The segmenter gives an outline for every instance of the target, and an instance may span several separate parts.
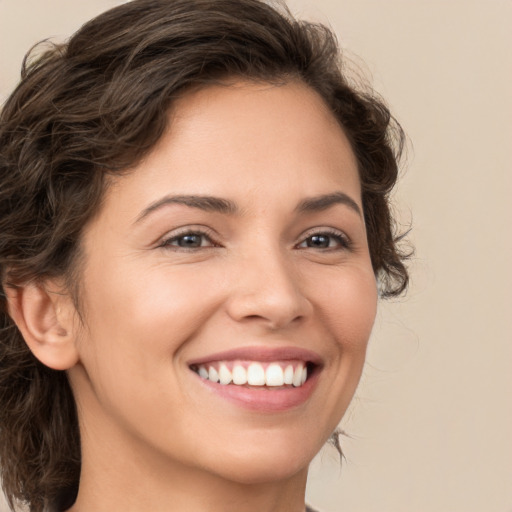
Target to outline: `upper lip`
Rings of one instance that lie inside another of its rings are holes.
[[[318,365],[322,365],[322,358],[315,352],[309,350],[296,347],[285,346],[281,347],[272,347],[250,346],[248,347],[241,347],[211,354],[188,361],[188,366],[200,365],[217,361],[240,360],[249,360],[263,362],[295,360],[300,360]]]

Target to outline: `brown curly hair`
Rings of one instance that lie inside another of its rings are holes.
[[[43,52],[29,52],[24,62],[21,81],[4,106],[0,119],[0,404],[0,473],[11,508],[19,501],[27,503],[32,511],[41,511],[51,503],[62,509],[70,507],[76,494],[80,472],[80,438],[75,403],[65,372],[54,371],[36,361],[8,313],[5,290],[33,279],[64,276],[71,290],[76,289],[80,235],[84,227],[99,208],[108,174],[127,172],[153,148],[167,127],[169,107],[183,91],[231,78],[273,83],[300,80],[320,94],[346,132],[358,162],[362,191],[362,200],[373,268],[381,284],[381,296],[396,296],[406,289],[408,277],[390,212],[389,194],[395,183],[405,135],[382,101],[375,94],[358,90],[347,77],[334,34],[323,25],[295,20],[283,4],[275,8],[259,0],[136,0],[114,8],[84,25],[66,44],[52,45]]]

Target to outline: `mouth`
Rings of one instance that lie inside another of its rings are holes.
[[[202,384],[210,391],[243,407],[261,412],[273,412],[286,410],[304,403],[312,393],[323,365],[318,355],[301,349],[291,348],[243,348],[212,355],[189,363],[189,369],[196,374]]]
[[[189,368],[205,380],[223,385],[268,388],[300,387],[304,385],[308,378],[314,371],[315,367],[314,363],[305,361],[279,361],[267,362],[244,360],[223,360],[197,365],[193,365]]]

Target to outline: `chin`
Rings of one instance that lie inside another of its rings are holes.
[[[251,439],[239,444],[232,443],[228,449],[224,450],[222,454],[214,458],[218,465],[219,458],[222,462],[222,466],[218,468],[220,474],[226,479],[243,485],[254,485],[288,480],[302,473],[306,474],[309,464],[324,443],[324,439],[314,443],[311,439],[307,441],[289,434],[285,437],[268,433],[262,436],[255,436]]]
[[[296,477],[302,473],[306,474],[311,459],[298,460],[294,458],[278,456],[274,457],[266,457],[260,460],[255,460],[245,461],[244,463],[234,462],[230,467],[222,476],[227,480],[243,485],[257,485],[268,484],[287,481]],[[230,463],[226,459],[226,465]]]

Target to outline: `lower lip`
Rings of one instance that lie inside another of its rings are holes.
[[[282,412],[299,406],[306,402],[311,395],[318,381],[318,371],[315,371],[301,387],[277,388],[268,387],[264,386],[260,387],[249,387],[233,385],[225,385],[204,379],[196,375],[203,385],[207,387],[210,391],[242,408],[259,412]]]

